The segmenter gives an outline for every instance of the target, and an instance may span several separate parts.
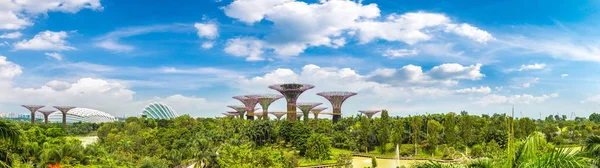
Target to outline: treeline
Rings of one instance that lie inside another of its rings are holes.
[[[46,167],[57,164],[73,166],[90,167],[172,167],[197,164],[201,167],[294,167],[304,160],[332,163],[348,164],[350,157],[333,152],[333,148],[340,150],[373,155],[392,155],[396,145],[400,146],[400,154],[404,156],[455,159],[460,157],[505,160],[513,156],[506,151],[515,152],[526,143],[527,139],[536,139],[543,146],[535,149],[543,149],[542,153],[551,153],[556,147],[587,145],[590,138],[599,133],[600,127],[598,114],[593,114],[590,119],[580,118],[569,120],[564,116],[549,116],[542,120],[534,120],[526,117],[514,119],[504,114],[484,115],[470,115],[466,112],[441,114],[418,115],[405,117],[391,117],[385,110],[381,116],[373,119],[361,115],[345,117],[335,124],[326,119],[310,119],[309,123],[268,120],[242,120],[234,118],[193,118],[186,115],[170,120],[159,120],[130,117],[123,122],[116,122],[100,124],[71,124],[65,131],[58,124],[46,126],[39,124],[34,125],[0,120],[0,130],[14,130],[18,140],[10,138],[11,134],[4,135],[4,131],[0,131],[0,163],[5,166],[24,167]],[[71,138],[69,134],[87,134],[96,129],[99,142],[85,147],[77,139]],[[509,125],[514,125],[514,132],[509,132]]]

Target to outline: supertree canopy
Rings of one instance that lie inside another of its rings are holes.
[[[306,84],[287,83],[289,84],[277,84],[269,86],[269,88],[276,90],[286,97],[287,103],[288,120],[293,121],[297,120],[296,119],[296,109],[295,105],[298,98],[304,91],[314,88],[314,85]]]
[[[57,111],[54,110],[38,110],[38,112],[42,113],[44,116],[44,120],[45,124],[48,124],[48,116],[53,113]]]
[[[308,117],[311,110],[317,106],[321,105],[322,103],[304,102],[299,102],[295,104],[297,108],[301,110],[304,118],[304,122],[307,123],[308,123]]]
[[[314,117],[314,119],[318,119],[318,117],[319,113],[320,113],[324,110],[329,109],[326,107],[316,107],[312,109],[311,112],[313,113]]]
[[[380,110],[360,110],[359,112],[364,114],[368,116],[366,117],[372,118],[372,116],[382,111]]]
[[[258,102],[261,106],[263,110],[262,117],[264,119],[268,119],[268,108],[273,102],[282,98],[284,97],[282,95],[270,94],[264,94],[262,95],[250,95],[253,97],[259,100],[258,101]]]
[[[321,96],[328,100],[329,100],[332,105],[333,111],[332,110],[333,116],[333,122],[336,123],[341,117],[341,108],[344,101],[350,97],[357,95],[357,93],[351,92],[334,91],[332,92],[321,92],[316,94],[320,96]]]
[[[246,106],[236,105],[229,105],[231,106],[226,106],[233,109],[239,114],[239,118],[242,119],[243,119],[243,117],[245,113],[247,110]]]
[[[66,128],[66,122],[67,124],[66,118],[67,112],[70,111],[70,110],[76,108],[73,106],[53,106],[53,107],[62,112],[63,116],[62,120],[63,124],[63,127]]]
[[[224,115],[230,118],[236,118],[234,117],[240,115],[236,112],[237,113],[231,113],[227,112],[225,113],[221,113]]]
[[[225,112],[235,117],[239,117],[240,116],[238,112],[236,111],[227,111]]]
[[[287,114],[287,112],[269,112],[269,114],[271,114],[275,116],[276,116],[277,120],[278,120],[282,119],[280,118]]]
[[[31,117],[31,124],[34,124],[35,122],[35,112],[40,109],[46,106],[40,105],[22,105],[22,107],[24,107],[30,111]]]
[[[240,101],[245,105],[247,113],[247,119],[250,120],[254,120],[254,115],[255,107],[258,102],[258,99],[253,95],[243,95],[241,96],[237,96],[231,97]]]

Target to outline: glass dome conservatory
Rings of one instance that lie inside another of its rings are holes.
[[[158,102],[154,102],[149,104],[142,110],[142,116],[144,116],[148,118],[159,119],[166,119],[175,118],[179,116],[172,108],[165,104]]]
[[[66,119],[67,123],[86,122],[93,123],[97,123],[108,122],[117,121],[117,118],[107,113],[97,110],[85,108],[76,108],[72,109],[67,112]],[[50,114],[48,118],[49,122],[62,122],[62,113],[60,112],[55,112],[51,114]]]

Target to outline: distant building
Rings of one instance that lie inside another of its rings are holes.
[[[146,118],[161,119],[168,119],[175,118],[179,116],[172,108],[165,104],[158,102],[154,102],[149,104],[142,110],[141,116]]]
[[[0,112],[0,118],[13,119],[19,119],[26,118],[30,118],[30,114],[23,113],[7,112]],[[42,119],[43,121],[43,115],[41,114],[36,114],[35,118],[38,119]]]

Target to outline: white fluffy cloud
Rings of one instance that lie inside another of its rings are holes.
[[[479,88],[475,87],[468,88],[456,90],[455,93],[460,94],[474,94],[472,93],[479,94],[489,94],[491,92],[491,88],[487,87],[480,86]]]
[[[177,94],[163,98],[158,97],[142,100],[134,100],[135,92],[120,82],[96,78],[82,78],[72,82],[57,80],[52,80],[38,87],[29,88],[14,86],[12,79],[22,73],[21,66],[7,60],[6,57],[0,56],[0,104],[9,107],[15,107],[8,109],[18,110],[22,110],[19,105],[24,104],[63,105],[71,105],[79,107],[84,107],[96,109],[104,111],[116,116],[125,116],[138,115],[144,106],[149,103],[154,101],[165,102],[182,114],[198,114],[198,112],[214,112],[216,102],[210,102],[204,98],[190,97]]]
[[[0,38],[12,39],[16,39],[21,37],[23,35],[19,32],[14,32],[10,33],[5,33],[1,35],[0,34]]]
[[[561,76],[560,74],[561,78],[565,78],[569,76],[568,74],[561,74]]]
[[[63,58],[62,54],[54,52],[52,53],[43,53],[47,56],[50,57],[59,61],[62,61]]]
[[[209,49],[213,47],[214,45],[214,41],[218,36],[219,35],[218,28],[216,23],[195,23],[194,26],[197,30],[197,35],[201,38],[209,40],[210,41],[203,42],[201,46],[201,47],[205,49]]]
[[[458,64],[444,64],[434,67],[425,73],[420,66],[412,65],[407,65],[399,69],[380,69],[376,70],[369,75],[371,80],[384,83],[388,83],[398,85],[435,85],[440,84],[449,86],[458,84],[458,80],[479,80],[486,76],[480,72],[480,68],[482,65],[480,64],[465,66]]]
[[[12,79],[13,77],[18,75],[22,73],[22,69],[21,66],[18,65],[13,63],[14,62],[7,61],[6,57],[4,56],[0,56],[0,83],[2,79]]]
[[[234,38],[228,40],[226,47],[224,50],[227,53],[235,56],[246,57],[247,62],[248,61],[260,61],[266,59],[260,55],[263,53],[262,48],[265,44],[263,42],[257,39],[253,38]]]
[[[410,49],[387,49],[383,54],[383,56],[391,58],[396,58],[409,56],[416,55],[419,53],[418,50],[414,49],[408,50]]]
[[[68,42],[65,40],[68,36],[67,32],[64,31],[56,32],[46,30],[46,31],[41,32],[34,36],[33,39],[27,40],[23,40],[15,44],[14,47],[15,50],[50,50],[54,51],[71,50],[75,50],[75,48],[68,45]]]
[[[471,39],[480,43],[485,43],[489,41],[494,40],[494,37],[489,33],[478,28],[465,23],[457,25],[455,24],[447,24],[446,27],[446,31],[454,32],[458,35],[467,37]]]
[[[476,101],[474,102],[477,104],[483,105],[484,106],[492,104],[527,104],[538,103],[542,103],[548,99],[553,98],[555,98],[559,96],[556,92],[552,94],[546,95],[546,94],[539,96],[535,96],[527,94],[518,95],[506,96],[499,95],[495,94],[488,95],[483,97]]]
[[[240,94],[272,93],[275,91],[267,88],[268,85],[293,82],[298,83],[308,83],[317,86],[313,89],[309,90],[300,97],[299,101],[325,101],[325,99],[316,95],[317,92],[328,91],[346,91],[357,92],[358,96],[351,98],[345,103],[348,113],[353,114],[354,110],[367,109],[391,108],[389,104],[396,104],[410,100],[430,99],[440,97],[451,95],[453,91],[442,88],[423,86],[397,86],[371,81],[367,75],[362,75],[349,68],[343,68],[321,67],[310,64],[305,66],[297,73],[290,69],[280,68],[260,76],[239,78],[236,82],[232,83],[231,87],[237,88],[242,91]],[[273,110],[283,110],[280,108],[285,107],[283,101],[273,105]],[[328,107],[330,103],[326,103],[322,106]],[[405,109],[395,109],[404,111]]]
[[[223,8],[227,16],[246,23],[251,24],[265,20],[273,23],[273,30],[260,40],[262,44],[259,50],[272,50],[276,55],[287,56],[294,56],[299,54],[309,47],[323,46],[337,48],[345,45],[349,38],[357,37],[361,44],[380,39],[388,41],[397,41],[412,44],[432,39],[434,33],[446,31],[470,38],[481,43],[485,43],[493,38],[489,33],[467,24],[455,24],[445,15],[436,13],[416,12],[401,14],[391,14],[384,19],[380,19],[380,10],[376,4],[363,5],[359,2],[338,0],[324,1],[317,3],[309,3],[291,0],[236,0]]]
[[[49,12],[57,12],[76,13],[83,9],[102,10],[100,0],[46,0],[42,1],[22,0],[0,0],[0,29],[21,29],[25,27],[33,25],[31,19],[41,14],[45,14]]]
[[[214,23],[195,23],[194,26],[197,30],[197,35],[201,38],[211,39],[211,40],[216,38],[217,36],[218,38],[218,29],[216,24]]]

